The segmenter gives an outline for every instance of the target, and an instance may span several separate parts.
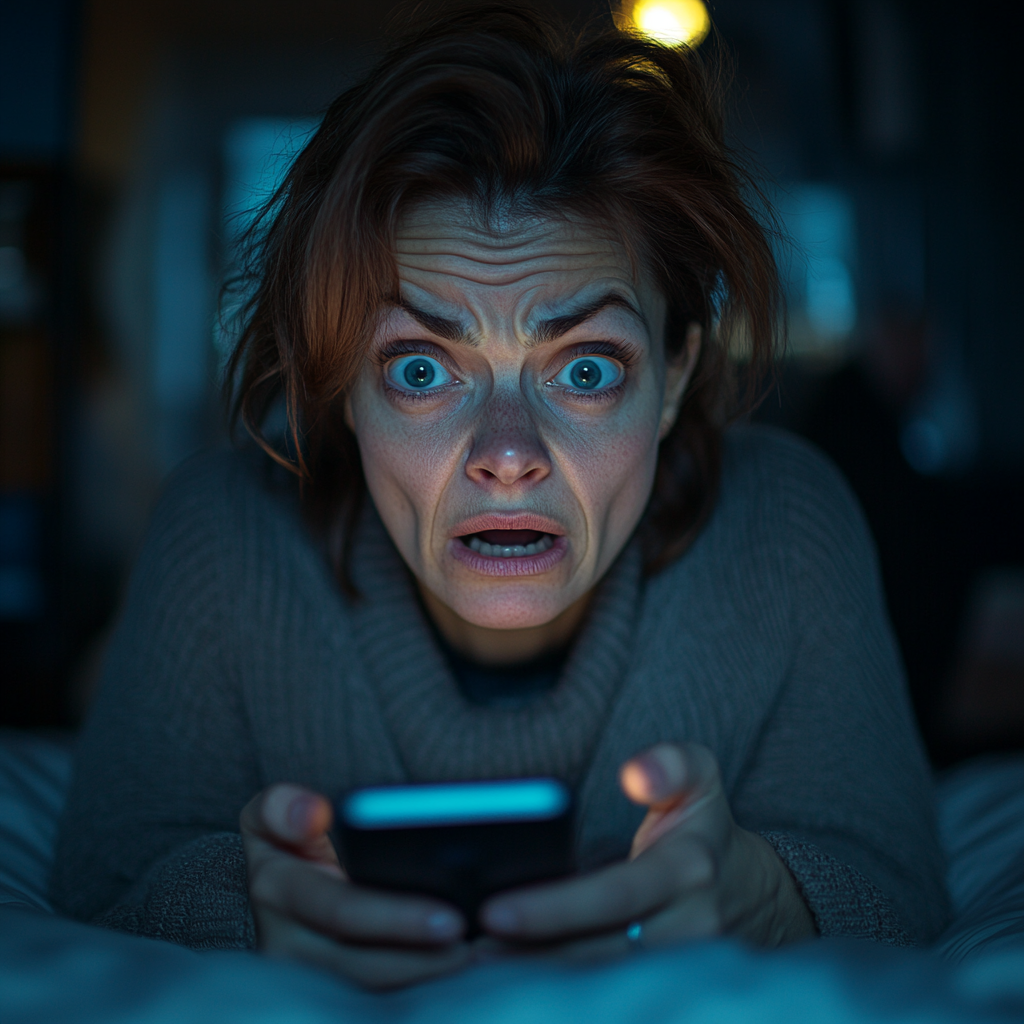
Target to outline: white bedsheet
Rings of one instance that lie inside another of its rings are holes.
[[[101,930],[49,914],[45,890],[55,828],[69,772],[70,743],[0,730],[0,1024],[174,1024],[200,1022],[263,1024],[484,1024],[726,1024],[754,1022],[853,1024],[991,1021],[1024,1021],[1024,758],[1004,758],[971,764],[941,779],[938,788],[940,826],[951,861],[949,881],[958,919],[933,951],[898,950],[851,940],[821,940],[770,953],[752,950],[732,941],[690,944],[590,970],[555,969],[523,964],[493,965],[391,996],[371,996],[319,972],[245,953],[195,953],[169,944]]]

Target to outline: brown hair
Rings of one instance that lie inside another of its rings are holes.
[[[509,2],[444,9],[390,50],[363,81],[336,99],[250,234],[253,290],[241,336],[229,363],[227,381],[233,414],[274,458],[302,475],[305,504],[314,522],[328,531],[338,577],[347,590],[347,542],[366,491],[357,446],[342,416],[344,396],[356,377],[376,314],[398,291],[392,244],[396,220],[409,204],[428,199],[469,198],[486,214],[500,209],[556,216],[572,212],[613,226],[668,298],[667,355],[679,352],[690,320],[704,326],[704,345],[676,425],[661,444],[655,481],[643,528],[650,572],[680,555],[693,540],[713,505],[719,477],[722,426],[736,402],[731,398],[728,347],[741,330],[754,380],[772,365],[780,302],[776,267],[765,231],[743,198],[752,185],[730,157],[723,140],[721,90],[707,60],[688,48],[669,48],[603,24],[575,34],[547,12]],[[284,451],[275,450],[260,430],[270,406],[284,396],[290,435]]]

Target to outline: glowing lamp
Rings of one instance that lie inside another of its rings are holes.
[[[698,46],[709,33],[711,21],[706,7],[702,0],[636,0],[629,14],[629,20],[636,29],[651,39],[668,46]]]

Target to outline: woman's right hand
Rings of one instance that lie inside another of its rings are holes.
[[[462,939],[466,922],[455,908],[436,900],[366,889],[347,881],[328,834],[332,819],[331,804],[323,797],[295,785],[277,784],[256,795],[241,812],[240,821],[258,947],[266,952],[323,966],[367,987],[377,989],[395,988],[454,971],[470,962],[470,946]]]

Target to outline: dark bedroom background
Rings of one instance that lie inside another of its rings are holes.
[[[945,0],[722,0],[706,5],[736,70],[728,131],[773,197],[792,245],[779,247],[789,298],[789,349],[775,389],[756,415],[812,438],[839,463],[862,503],[878,544],[888,602],[925,740],[938,766],[974,753],[1024,746],[1024,331],[1021,322],[1024,79],[1013,5],[984,0],[970,6]],[[72,729],[85,710],[122,588],[162,478],[192,451],[225,441],[216,382],[232,333],[217,300],[248,212],[274,183],[329,101],[385,43],[391,0],[368,7],[348,0],[32,0],[0,0],[0,725]],[[566,13],[608,17],[608,7],[583,0],[558,0]]]

